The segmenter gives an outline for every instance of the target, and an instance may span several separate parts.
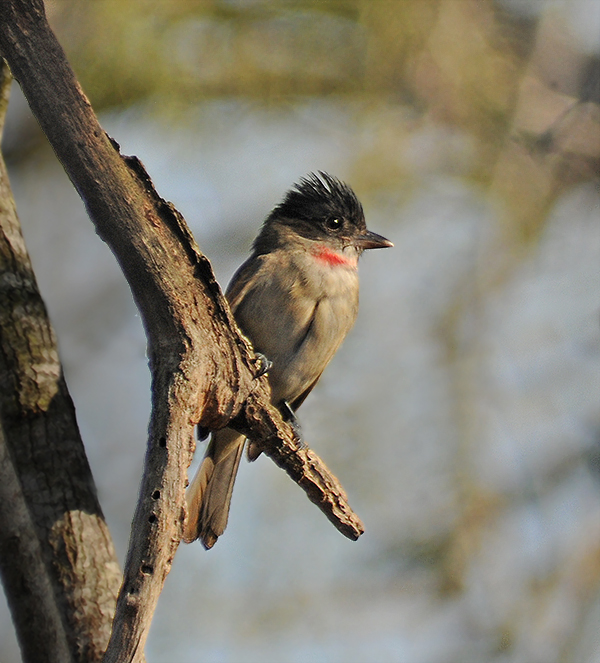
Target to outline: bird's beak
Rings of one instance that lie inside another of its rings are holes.
[[[367,231],[362,235],[355,239],[355,245],[362,249],[371,249],[393,247],[393,243],[389,240],[380,235],[370,231]]]

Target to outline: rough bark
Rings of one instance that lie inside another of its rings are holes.
[[[0,419],[0,500],[3,506],[0,510],[0,573],[20,645],[22,657],[25,662],[70,663],[75,660],[72,656],[62,619],[63,614],[57,605],[50,575],[43,556],[35,525],[29,513],[27,501],[23,493],[16,467],[11,457]]]
[[[64,168],[83,199],[96,230],[113,251],[129,283],[146,329],[152,381],[152,410],[145,466],[111,638],[104,661],[140,661],[153,611],[182,534],[185,513],[184,492],[194,444],[193,429],[197,423],[210,430],[225,426],[233,417],[235,427],[251,435],[305,490],[343,534],[355,540],[362,532],[362,525],[348,506],[342,488],[314,453],[300,447],[291,429],[270,404],[267,378],[255,379],[255,360],[251,347],[238,330],[207,259],[201,254],[179,212],[159,197],[139,160],[119,155],[118,145],[103,132],[47,22],[41,0],[6,0],[0,4],[0,47]]]
[[[39,292],[21,232],[4,163],[0,155],[0,385],[0,426],[2,434],[0,456],[0,568],[23,656],[25,661],[100,661],[109,638],[115,602],[120,582],[120,572],[112,542],[101,510],[77,425],[73,405],[63,377],[54,334]],[[8,67],[0,59],[0,136],[11,82]]]

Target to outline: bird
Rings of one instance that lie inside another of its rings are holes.
[[[363,208],[354,191],[339,179],[322,170],[301,178],[267,216],[252,246],[251,255],[234,274],[225,294],[237,324],[258,355],[265,358],[272,403],[292,425],[296,426],[295,413],[315,386],[325,368],[354,324],[358,310],[359,285],[357,269],[359,256],[366,250],[393,246],[391,241],[367,229]],[[182,538],[189,543],[199,538],[206,550],[212,548],[226,528],[234,483],[245,444],[244,436],[228,427],[212,432],[203,460],[186,493],[187,517]],[[255,460],[260,454],[260,448],[248,441],[248,460]]]

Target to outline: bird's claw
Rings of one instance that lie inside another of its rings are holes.
[[[257,368],[253,379],[257,379],[268,373],[268,372],[274,364],[266,356],[261,353],[255,353]]]

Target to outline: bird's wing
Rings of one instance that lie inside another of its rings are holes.
[[[264,266],[264,255],[247,259],[238,269],[232,278],[228,286],[226,293],[226,297],[229,303],[231,309],[234,314],[236,310],[248,293],[255,285],[255,276]]]
[[[316,302],[312,296],[307,293],[296,268],[290,268],[289,259],[283,252],[273,252],[269,254],[252,257],[243,264],[233,277],[227,291],[227,297],[237,322],[257,351],[263,353],[272,361],[290,358],[311,323]],[[291,299],[295,302],[293,306],[288,305]]]
[[[299,408],[315,386],[320,378],[322,373],[319,374],[310,385],[306,388],[302,394],[295,399],[289,404],[294,412]]]

